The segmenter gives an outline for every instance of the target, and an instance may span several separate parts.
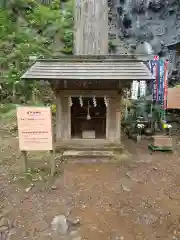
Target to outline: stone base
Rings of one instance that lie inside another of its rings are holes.
[[[158,136],[154,136],[153,139],[153,145],[157,147],[172,147],[173,143],[172,145],[172,138],[168,136],[162,135],[156,135]]]
[[[111,151],[82,151],[68,150],[70,151],[65,151],[63,154],[64,157],[70,157],[68,156],[74,157],[72,156],[77,157],[110,157],[114,156],[114,153]]]
[[[92,139],[73,139],[69,140],[60,142],[56,142],[56,151],[74,150],[77,151],[115,151],[113,150],[120,152],[124,149],[122,145],[120,143],[107,141],[108,140]]]
[[[113,161],[114,153],[111,151],[83,151],[69,150],[64,152],[61,158],[62,161],[67,161],[69,164],[70,162],[77,163],[104,163],[111,162],[112,159]]]

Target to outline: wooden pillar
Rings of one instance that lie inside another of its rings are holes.
[[[107,131],[108,129],[107,139],[112,142],[115,142],[116,140],[116,98],[115,96],[113,97],[108,97],[108,101],[107,118],[108,118],[107,121]]]
[[[74,19],[74,41],[74,54],[79,55],[104,55],[108,54],[108,7],[107,0],[75,0]]]
[[[62,127],[63,122],[62,119],[63,121],[62,116],[62,104],[61,97],[59,93],[57,93],[56,96],[56,142],[60,142],[62,139],[62,133],[63,125]]]
[[[69,140],[71,137],[71,123],[70,108],[68,98],[68,96],[63,96],[62,102],[64,103],[62,103],[63,109],[63,130],[62,128],[63,135],[63,139],[65,140]]]
[[[122,100],[121,95],[119,95],[117,96],[116,105],[116,141],[119,143],[121,143],[121,98]]]
[[[122,99],[121,95],[116,95],[116,96],[108,98],[107,116],[107,124],[106,129],[107,133],[106,136],[107,140],[111,141],[112,142],[121,143],[121,97]]]

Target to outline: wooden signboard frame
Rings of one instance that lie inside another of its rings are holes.
[[[48,151],[50,152],[51,168],[51,175],[53,176],[55,172],[56,165],[55,160],[55,152],[53,148],[53,142],[52,123],[52,119],[51,108],[49,107],[36,107],[32,106],[34,107],[17,107],[17,119],[18,127],[19,143],[19,147],[24,159],[24,171],[27,172],[28,168],[28,157],[27,152],[30,151]]]

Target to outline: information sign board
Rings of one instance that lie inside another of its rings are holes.
[[[52,132],[52,128],[51,111],[50,107],[18,107],[17,110],[17,121],[18,125],[19,141],[19,147],[21,151],[39,151],[53,150]]]

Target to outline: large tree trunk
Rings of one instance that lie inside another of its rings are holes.
[[[108,9],[107,0],[75,0],[74,23],[75,32],[74,35],[74,54],[79,55],[104,55],[108,54]]]

